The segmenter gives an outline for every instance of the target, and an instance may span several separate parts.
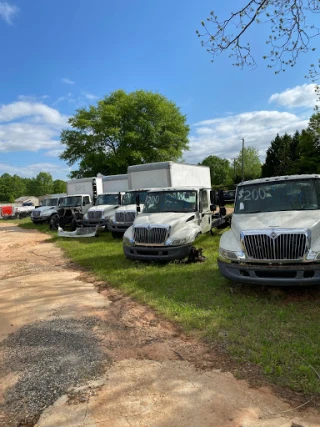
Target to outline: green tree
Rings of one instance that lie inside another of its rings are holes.
[[[46,172],[40,172],[36,177],[29,180],[28,185],[27,184],[28,195],[39,196],[41,196],[47,194],[52,194],[53,192],[53,180],[51,174]]]
[[[15,198],[15,195],[13,189],[12,182],[12,178],[10,174],[6,173],[0,176],[0,201],[3,202],[14,202]]]
[[[210,155],[203,160],[199,165],[208,166],[210,169],[211,178],[211,182],[212,186],[227,186],[233,183],[232,176],[232,170],[229,162],[227,159],[223,159],[213,155]]]
[[[292,158],[295,154],[295,148],[293,144],[293,138],[286,133],[282,136],[277,135],[275,139],[272,141],[270,146],[267,151],[266,158],[265,162],[262,167],[262,177],[268,177],[285,175],[289,174],[292,168],[294,159]]]
[[[67,189],[66,182],[58,179],[53,181],[53,193],[56,194],[66,193],[67,191]]]
[[[244,179],[249,180],[255,179],[261,177],[261,164],[258,153],[257,149],[250,146],[244,148]],[[239,154],[235,161],[235,182],[240,182],[242,179],[242,148]]]
[[[227,52],[235,66],[242,67],[247,65],[254,68],[256,63],[250,42],[250,31],[255,24],[269,24],[270,33],[266,41],[267,51],[263,53],[263,57],[267,62],[269,68],[274,68],[277,73],[295,65],[301,53],[314,51],[316,46],[315,37],[320,34],[318,26],[313,24],[314,16],[319,13],[319,0],[314,1],[308,0],[248,0],[239,5],[239,9],[232,13],[227,17],[219,18],[213,10],[205,22],[201,22],[203,30],[197,32],[198,37],[202,39],[202,44],[212,56],[212,62],[221,52]],[[311,64],[309,74],[313,81],[318,80],[320,61],[317,65]],[[251,35],[251,41],[255,39]]]
[[[61,134],[61,143],[66,147],[60,158],[66,161],[71,166],[79,162],[79,169],[71,173],[71,177],[93,176],[100,172],[106,175],[126,172],[129,165],[170,160],[175,161],[180,160],[184,150],[188,150],[188,139],[189,127],[186,123],[186,116],[182,115],[176,104],[159,94],[141,90],[129,93],[122,90],[118,90],[105,97],[94,106],[79,109],[74,116],[69,119],[69,124],[72,129],[64,129]]]

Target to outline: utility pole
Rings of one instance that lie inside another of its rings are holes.
[[[242,138],[242,183],[244,180],[244,138]]]

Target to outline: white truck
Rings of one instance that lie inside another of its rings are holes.
[[[282,286],[287,285],[303,285],[320,284],[320,175],[294,175],[260,179],[244,182],[238,185],[235,202],[235,207],[230,230],[223,234],[220,241],[218,265],[222,275],[227,278],[238,283]]]
[[[74,179],[67,181],[67,196],[60,200],[59,208],[57,214],[50,218],[50,225],[52,229],[57,229],[59,225],[60,227],[71,226],[72,231],[82,224],[83,216],[89,209],[93,205],[93,201],[103,192],[102,176],[88,178]]]
[[[139,165],[139,173],[149,177],[148,182],[157,188],[150,189],[145,200],[143,212],[136,217],[132,226],[127,229],[123,237],[123,247],[126,257],[136,260],[149,260],[168,261],[187,257],[197,236],[210,231],[212,224],[212,215],[215,208],[211,203],[211,186],[210,171],[209,167],[170,162],[162,162],[153,164]]]
[[[50,222],[50,218],[54,215],[57,215],[58,208],[61,200],[64,197],[68,195],[66,194],[52,194],[51,196],[47,198],[42,200],[41,205],[41,206],[34,209],[31,213],[31,219],[34,224],[37,224],[46,222]]]
[[[102,177],[103,193],[98,196],[95,201],[94,206],[92,206],[84,216],[83,221],[83,225],[91,227],[94,226],[106,227],[108,219],[112,215],[113,211],[119,207],[122,203],[122,200],[124,193],[128,188],[128,179],[127,174],[123,174],[119,175],[107,176]]]
[[[140,213],[143,209],[143,208],[147,193],[151,183],[153,187],[157,187],[157,183],[155,181],[155,176],[152,170],[146,170],[145,165],[128,166],[128,183],[129,191],[126,192],[123,198],[122,205],[112,213],[108,221],[108,230],[111,231],[113,236],[116,237],[122,236],[126,229],[132,225],[137,213],[137,206]]]

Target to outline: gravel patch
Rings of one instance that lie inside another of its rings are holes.
[[[12,372],[20,375],[17,383],[6,391],[3,402],[0,406],[0,412],[5,413],[5,426],[33,426],[37,421],[42,411],[47,407],[51,405],[71,387],[78,386],[89,380],[95,379],[104,371],[105,363],[109,361],[99,347],[99,341],[93,332],[93,328],[101,325],[101,319],[93,317],[78,319],[61,319],[57,318],[49,321],[39,321],[24,327],[12,334],[0,344],[0,377]]]

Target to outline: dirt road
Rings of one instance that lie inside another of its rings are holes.
[[[293,409],[300,403],[283,401],[267,387],[253,388],[244,381],[237,381],[231,373],[220,371],[217,367],[228,368],[227,359],[204,345],[186,337],[172,325],[158,317],[150,310],[111,288],[98,292],[103,286],[73,266],[46,235],[33,231],[26,231],[8,223],[0,223],[0,426],[76,427],[124,427],[128,426],[177,427],[265,427],[320,426],[320,415],[312,408]]]

